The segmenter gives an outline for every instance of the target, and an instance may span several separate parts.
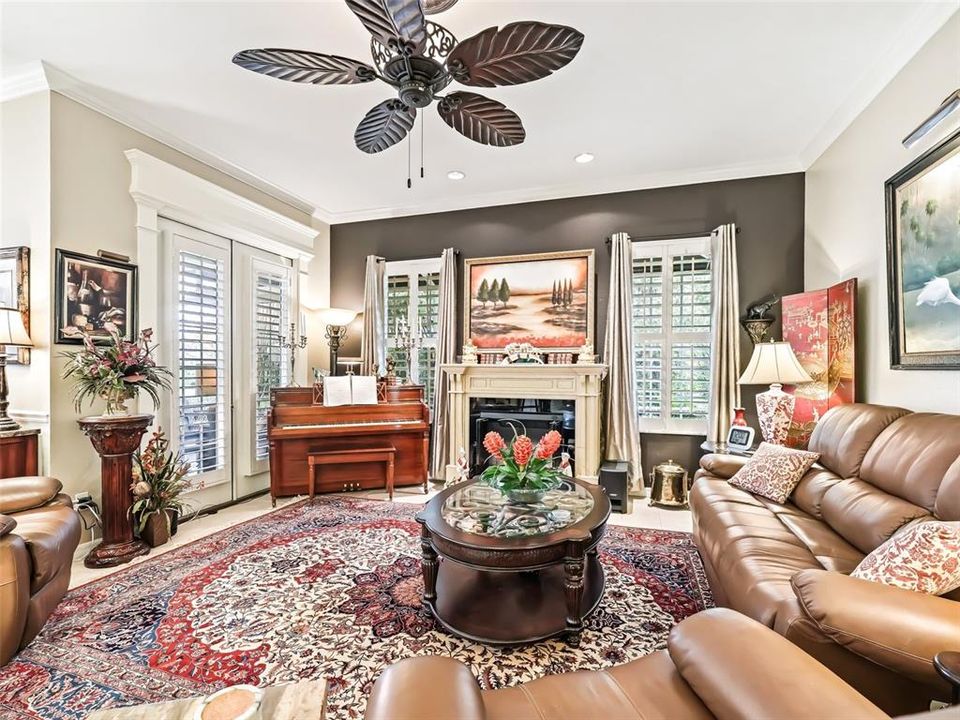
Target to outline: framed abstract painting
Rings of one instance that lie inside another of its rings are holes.
[[[891,366],[895,369],[960,369],[960,131],[905,168],[886,183],[887,256]]]
[[[464,260],[464,335],[480,350],[498,350],[512,343],[528,343],[537,348],[574,352],[587,343],[594,344],[595,300],[594,250],[585,250],[469,259]]]

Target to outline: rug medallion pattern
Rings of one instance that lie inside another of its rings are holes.
[[[581,647],[575,650],[556,640],[513,649],[494,648],[456,638],[441,630],[420,603],[419,527],[413,519],[418,507],[384,502],[325,497],[292,505],[71,591],[36,640],[0,673],[0,718],[81,719],[95,709],[200,695],[237,682],[264,685],[319,678],[329,679],[328,718],[361,718],[369,690],[382,668],[400,659],[423,654],[451,655],[469,664],[485,689],[510,685],[555,672],[600,668],[640,657],[664,646],[668,630],[683,618],[712,605],[703,569],[689,533],[610,527],[599,552],[607,583],[603,602],[586,624]]]

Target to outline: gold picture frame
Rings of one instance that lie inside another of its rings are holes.
[[[499,352],[510,343],[528,343],[541,350],[553,352],[577,352],[585,344],[595,345],[595,312],[596,296],[595,253],[593,249],[464,259],[463,314],[464,342],[472,342],[481,353]]]
[[[30,333],[30,302],[29,269],[30,248],[25,246],[0,248],[0,306],[17,307],[20,311],[25,329]],[[6,347],[7,364],[29,365],[31,361],[30,348]]]

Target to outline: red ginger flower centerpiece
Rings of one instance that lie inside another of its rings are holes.
[[[484,437],[483,444],[493,462],[481,475],[482,482],[498,489],[514,502],[527,503],[539,501],[547,491],[556,487],[563,481],[563,475],[555,465],[555,455],[562,442],[561,434],[556,431],[547,432],[536,445],[527,435],[518,435],[508,444],[499,433],[491,431]]]

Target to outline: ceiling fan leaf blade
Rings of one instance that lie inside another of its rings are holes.
[[[442,119],[452,128],[469,139],[479,143],[499,147],[518,145],[524,141],[526,133],[520,117],[500,102],[471,92],[457,92],[446,95],[438,104],[438,111]]]
[[[347,5],[357,16],[370,33],[386,47],[391,47],[391,41],[408,45],[415,54],[425,47],[427,37],[426,20],[419,0],[345,0]]]
[[[466,85],[485,87],[516,85],[544,78],[568,64],[580,50],[584,39],[583,34],[570,27],[530,21],[512,23],[501,28],[491,27],[459,43],[448,57],[447,64],[454,79]]]
[[[359,124],[355,132],[355,143],[360,150],[370,154],[381,152],[402,140],[413,127],[416,117],[416,108],[409,107],[397,99],[389,99],[379,104],[369,111]]]
[[[232,59],[233,63],[248,70],[283,80],[300,83],[323,85],[346,84],[356,84],[372,81],[376,76],[374,69],[362,62],[343,57],[306,51],[273,48],[244,50],[238,53]]]

